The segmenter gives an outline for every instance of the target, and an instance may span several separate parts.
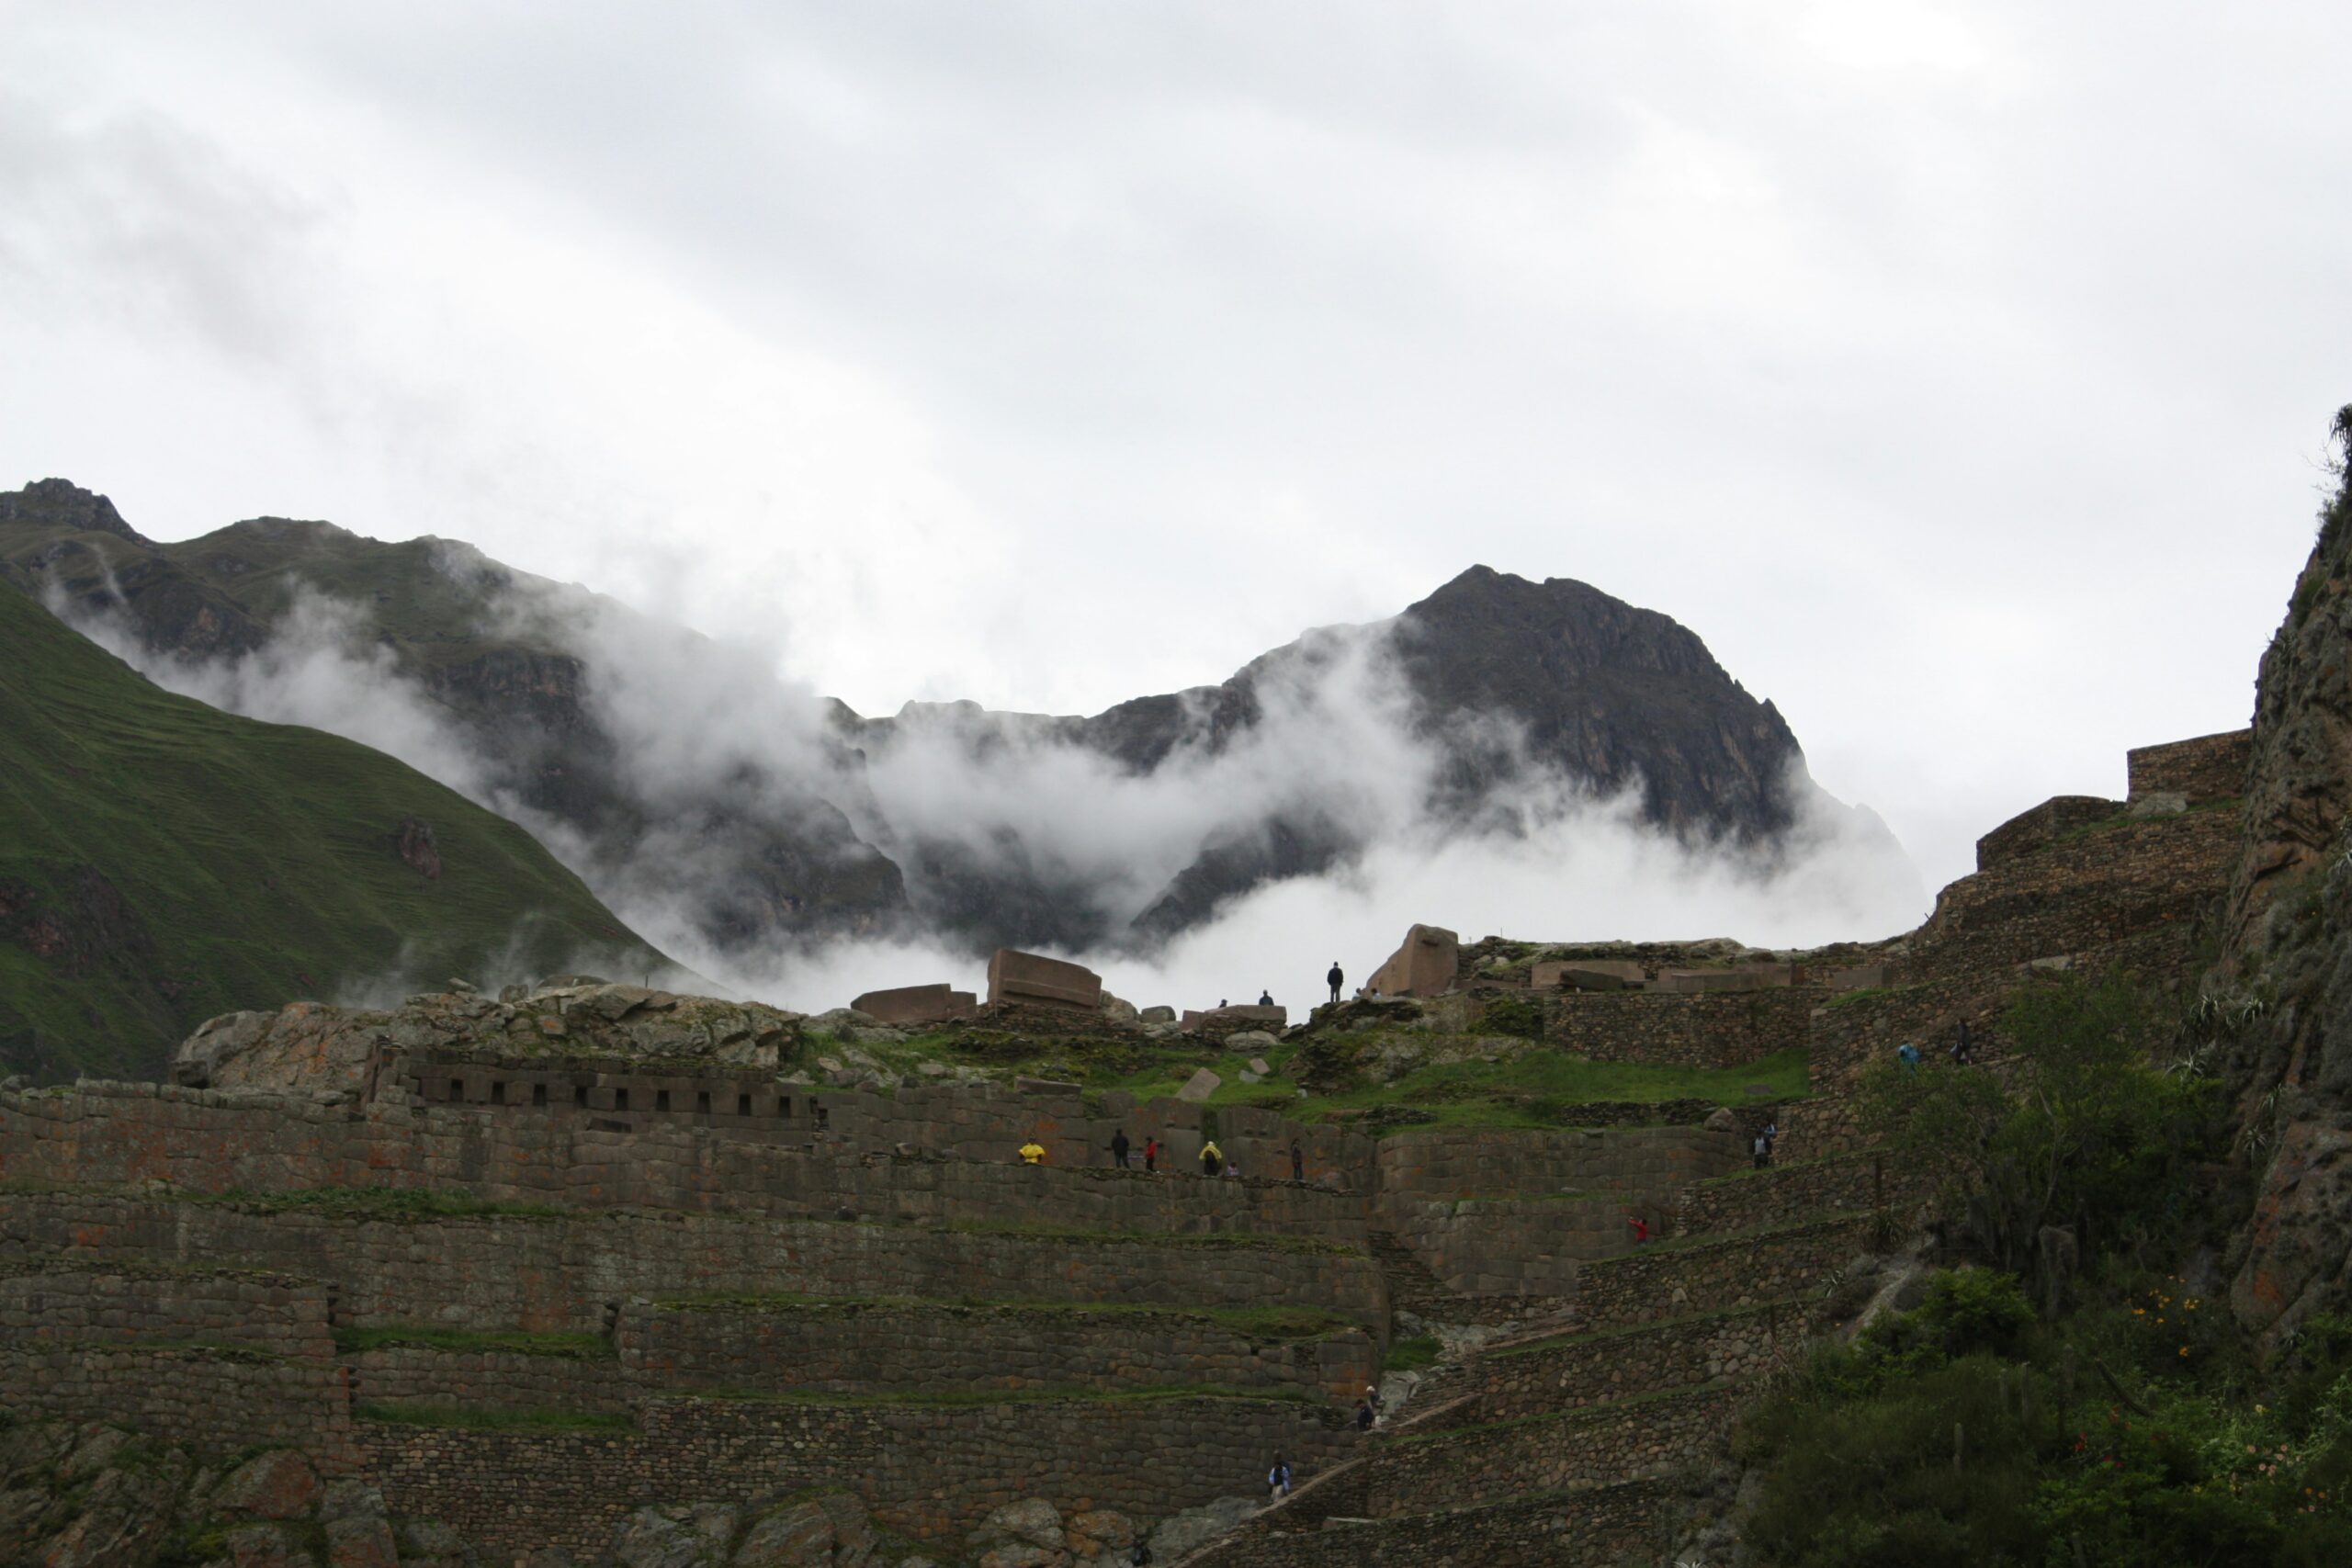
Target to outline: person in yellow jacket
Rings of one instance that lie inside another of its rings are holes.
[[[1033,1138],[1020,1147],[1019,1154],[1023,1163],[1033,1166],[1041,1165],[1046,1153],[1045,1148]]]
[[[1224,1155],[1213,1140],[1204,1144],[1200,1156],[1201,1164],[1204,1176],[1212,1178],[1223,1175],[1225,1170]]]

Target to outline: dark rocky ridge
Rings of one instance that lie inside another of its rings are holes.
[[[1751,698],[1686,627],[1571,580],[1532,582],[1477,566],[1385,624],[1312,632],[1254,660],[1222,684],[1135,699],[1088,717],[995,714],[970,704],[913,705],[878,720],[808,700],[814,762],[792,778],[752,763],[656,794],[642,783],[599,701],[600,655],[581,620],[652,626],[611,601],[517,572],[448,540],[375,541],[321,523],[254,518],[192,540],[161,545],[138,536],[104,498],[53,479],[0,497],[0,572],[27,591],[88,613],[119,615],[151,651],[190,660],[237,660],[270,648],[305,589],[361,610],[379,648],[438,706],[483,767],[495,802],[581,839],[580,870],[595,886],[688,902],[706,939],[734,952],[855,933],[925,931],[981,952],[1001,943],[1084,949],[1155,943],[1206,920],[1221,904],[1266,882],[1323,871],[1366,848],[1364,828],[1315,799],[1241,811],[1215,829],[1138,914],[1006,827],[927,834],[888,819],[864,786],[865,762],[920,730],[975,762],[1039,745],[1083,748],[1134,776],[1218,756],[1262,729],[1277,686],[1312,681],[1368,636],[1389,655],[1417,735],[1441,756],[1427,807],[1440,824],[1494,826],[1532,777],[1557,777],[1591,791],[1638,790],[1643,815],[1668,830],[1767,848],[1793,823],[1811,785],[1796,739],[1772,705]]]

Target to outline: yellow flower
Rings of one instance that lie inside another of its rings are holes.
[[[2178,1354],[2185,1359],[2189,1355],[2189,1348],[2184,1345],[2180,1347]]]

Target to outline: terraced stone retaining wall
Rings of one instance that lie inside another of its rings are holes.
[[[1651,1562],[1664,1548],[1663,1535],[1680,1504],[1671,1488],[1656,1481],[1638,1481],[1584,1491],[1540,1495],[1496,1505],[1329,1528],[1288,1520],[1283,1508],[1246,1524],[1189,1568],[1617,1568]]]
[[[260,1269],[173,1269],[139,1259],[107,1261],[55,1257],[0,1256],[0,1343],[19,1349],[50,1345],[150,1343],[230,1346],[276,1356],[323,1359],[332,1353],[328,1289],[314,1280]]]
[[[623,1308],[614,1339],[621,1369],[637,1386],[719,1386],[765,1392],[808,1392],[1105,1389],[1199,1382],[1244,1389],[1284,1389],[1350,1403],[1378,1376],[1378,1347],[1373,1336],[1360,1327],[1320,1337],[1281,1340],[1255,1338],[1213,1320],[1175,1311],[1096,1311],[854,1302],[775,1305],[741,1301],[689,1310],[635,1302]]]
[[[356,1219],[322,1212],[254,1212],[225,1203],[65,1191],[0,1193],[0,1250],[206,1262],[227,1256],[334,1282],[339,1325],[371,1328],[431,1324],[451,1328],[602,1334],[625,1299],[687,1295],[987,1297],[1219,1307],[1311,1303],[1385,1334],[1388,1303],[1380,1272],[1368,1255],[1296,1241],[1263,1245],[1157,1242],[1146,1237],[1001,1234],[892,1225],[635,1212]]]
[[[850,1153],[693,1124],[660,1123],[628,1132],[507,1110],[415,1109],[385,1101],[323,1104],[311,1098],[146,1085],[93,1085],[72,1090],[0,1091],[0,1180],[42,1185],[116,1185],[160,1180],[197,1192],[279,1192],[324,1187],[412,1189],[459,1192],[478,1201],[582,1208],[632,1206],[909,1220],[976,1221],[1184,1235],[1245,1232],[1364,1240],[1364,1198],[1292,1181],[1204,1179],[1196,1175],[1053,1168]]]
[[[1893,1201],[1899,1194],[1891,1189],[1880,1156],[1853,1152],[1740,1172],[1691,1184],[1678,1192],[1672,1213],[1671,1234],[1679,1236],[1742,1232],[1787,1224],[1825,1213],[1846,1213],[1873,1208],[1880,1200]]]
[[[1635,1328],[1580,1334],[1510,1348],[1479,1360],[1471,1387],[1479,1396],[1451,1426],[1544,1415],[1661,1391],[1753,1376],[1801,1344],[1820,1310],[1816,1303],[1770,1303]]]
[[[1546,1016],[1545,1043],[1592,1059],[1707,1067],[1736,1066],[1804,1043],[1807,1016],[1824,994],[1811,987],[1681,994],[1656,992],[1576,992],[1541,997]]]
[[[1712,1459],[1723,1451],[1733,1416],[1747,1392],[1736,1385],[1618,1402],[1504,1425],[1459,1428],[1394,1442],[1339,1480],[1342,1487],[1328,1500],[1319,1489],[1311,1500],[1323,1513],[1340,1517],[1384,1517],[1497,1502],[1537,1492],[1605,1484],[1662,1473],[1680,1465]]]
[[[215,1456],[259,1442],[300,1446],[323,1471],[350,1471],[359,1463],[343,1371],[330,1361],[290,1359],[236,1348],[0,1343],[0,1384],[16,1414],[43,1418],[117,1422]]]
[[[1583,1267],[1579,1279],[1575,1314],[1580,1326],[1596,1329],[1653,1322],[1723,1308],[1762,1304],[1823,1291],[1833,1273],[1866,1248],[1871,1223],[1867,1215],[1834,1217],[1758,1235],[1702,1243],[1657,1245]]]
[[[1272,1454],[1282,1453],[1305,1475],[1345,1455],[1352,1437],[1340,1412],[1278,1402],[1189,1397],[1143,1400],[1047,1400],[982,1406],[663,1399],[640,1407],[641,1431],[503,1431],[362,1424],[369,1471],[394,1513],[441,1518],[471,1541],[497,1549],[602,1549],[621,1519],[644,1504],[689,1497],[750,1504],[804,1488],[853,1485],[887,1526],[922,1540],[958,1536],[998,1506],[1042,1495],[1066,1511],[1102,1507],[1153,1519],[1258,1485]]]

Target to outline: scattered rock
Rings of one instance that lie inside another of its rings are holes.
[[[711,1568],[717,1560],[710,1541],[694,1524],[690,1508],[673,1506],[643,1507],[620,1527],[601,1562],[605,1568]]]
[[[1236,1055],[1245,1052],[1261,1052],[1277,1045],[1277,1038],[1272,1033],[1263,1030],[1244,1030],[1227,1035],[1223,1043],[1228,1052]]]
[[[1272,1077],[1275,1069],[1261,1056],[1252,1058],[1248,1065],[1250,1070],[1262,1077]]]
[[[1178,1100],[1197,1103],[1206,1101],[1223,1081],[1213,1070],[1204,1067],[1195,1071],[1177,1093]]]
[[[289,1450],[277,1450],[258,1455],[231,1473],[212,1497],[210,1506],[216,1513],[274,1520],[293,1519],[308,1514],[320,1500],[321,1486],[315,1472],[301,1453]]]
[[[995,1555],[990,1550],[1023,1546],[1041,1550],[1049,1554],[1064,1551],[1067,1541],[1060,1515],[1049,1501],[1032,1497],[1006,1505],[991,1512],[967,1538],[973,1550]],[[1025,1568],[1034,1561],[1043,1564],[1048,1558],[1009,1557],[1000,1563],[982,1558],[986,1568]]]
[[[1172,1562],[1211,1539],[1230,1530],[1257,1513],[1261,1506],[1256,1498],[1230,1495],[1177,1514],[1161,1522],[1150,1534],[1148,1544],[1157,1562]]]

